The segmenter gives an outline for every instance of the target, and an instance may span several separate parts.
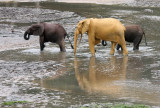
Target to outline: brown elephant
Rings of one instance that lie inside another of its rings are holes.
[[[126,28],[125,35],[125,41],[133,43],[133,50],[139,50],[139,45],[144,35],[145,41],[146,46],[147,44],[145,34],[142,28],[138,25],[128,25],[124,27]],[[118,44],[116,49],[119,50],[120,47],[122,49],[121,45]],[[104,46],[107,45],[103,42],[105,41],[102,41],[102,45]]]
[[[113,55],[115,51],[115,47],[117,43],[121,45],[122,46],[124,50],[123,51],[123,55],[128,55],[128,51],[126,47],[125,39],[124,38],[124,34],[125,28],[119,20],[112,18],[101,18],[103,19],[89,18],[91,19],[86,19],[79,22],[75,31],[74,42],[74,54],[76,54],[76,50],[77,46],[78,35],[81,34],[81,38],[86,31],[88,35],[89,46],[92,56],[96,55],[95,54],[95,50],[94,46],[98,44],[101,40],[110,41],[111,41],[112,44],[110,54],[112,54]]]
[[[39,35],[40,48],[41,52],[43,50],[45,46],[44,43],[46,42],[50,42],[58,44],[60,48],[60,51],[64,52],[66,51],[65,47],[65,43],[64,40],[67,35],[67,33],[63,27],[61,25],[52,23],[53,24],[44,23],[40,23],[42,24],[34,24],[32,25],[26,30],[24,34],[24,38],[25,40],[29,40],[31,34],[32,35]],[[70,40],[69,42],[71,43]],[[73,48],[72,44],[71,45]]]

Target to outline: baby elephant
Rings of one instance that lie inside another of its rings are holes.
[[[142,28],[138,25],[128,25],[124,27],[126,28],[125,35],[125,41],[130,42],[132,42],[134,46],[133,45],[133,50],[139,50],[139,45],[142,39],[142,38],[144,34],[145,40],[145,44],[147,45],[145,34]],[[119,50],[120,47],[122,47],[118,44],[116,49]]]
[[[31,34],[32,35],[39,35],[40,48],[41,52],[43,50],[45,46],[44,43],[46,42],[50,42],[58,44],[60,48],[60,52],[61,51],[65,52],[66,50],[65,48],[65,44],[64,40],[66,35],[67,37],[67,34],[65,30],[61,25],[57,24],[52,24],[43,23],[39,24],[34,24],[29,27],[25,32],[24,34],[24,38],[25,40],[29,40]]]

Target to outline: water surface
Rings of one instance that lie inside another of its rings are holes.
[[[160,58],[160,48],[159,39],[160,41],[159,30],[160,12],[159,7],[155,7],[156,3],[149,7],[139,5],[136,7],[124,5],[105,5],[95,4],[63,3],[52,2],[46,1],[48,2],[31,3],[33,2],[21,3],[0,3],[0,29],[0,44],[1,48],[0,57],[0,104],[4,101],[11,101],[24,100],[32,102],[30,103],[22,105],[17,105],[14,107],[51,107],[62,108],[71,107],[75,108],[81,105],[88,105],[94,103],[110,103],[115,104],[119,103],[136,104],[142,104],[157,108],[160,107]],[[23,33],[31,24],[39,22],[59,23],[63,25],[69,34],[73,44],[74,31],[78,21],[89,17],[99,18],[110,17],[119,19],[124,24],[139,24],[145,30],[148,46],[145,46],[144,39],[141,42],[139,51],[133,51],[133,44],[127,45],[128,52],[129,52],[128,56],[123,56],[121,51],[116,51],[114,56],[109,55],[110,49],[110,43],[105,47],[101,45],[95,47],[96,49],[96,57],[91,57],[88,44],[88,38],[85,34],[81,43],[78,47],[76,56],[75,57],[67,39],[65,40],[67,52],[63,53],[59,51],[58,45],[50,43],[47,43],[44,51],[40,52],[38,40],[38,37],[34,36],[33,35],[29,41],[23,40]],[[11,32],[13,28],[15,32]]]

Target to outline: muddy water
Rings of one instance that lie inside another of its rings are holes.
[[[38,5],[35,3],[0,3],[0,55],[0,104],[4,101],[28,101],[31,103],[13,106],[16,107],[48,107],[63,108],[71,107],[75,108],[81,105],[88,105],[96,103],[99,104],[110,103],[115,104],[119,103],[136,104],[142,104],[157,108],[160,107],[160,58],[160,46],[159,42],[160,38],[159,31],[160,12],[159,7],[156,7],[158,3],[150,4],[150,0],[147,1],[152,7],[147,7],[140,3],[141,7],[137,7],[124,5],[108,5],[86,4],[78,4],[47,2],[40,2],[38,8],[34,8]],[[91,57],[88,45],[87,36],[85,35],[77,50],[76,56],[74,56],[73,51],[70,47],[68,40],[66,38],[66,46],[67,52],[62,54],[56,44],[47,43],[44,51],[40,53],[38,41],[38,37],[32,36],[28,42],[23,39],[23,33],[32,23],[43,22],[53,22],[62,24],[68,32],[73,44],[73,37],[75,28],[78,21],[83,19],[86,17],[95,17],[99,18],[104,17],[111,17],[119,19],[124,24],[140,24],[144,29],[146,34],[148,46],[145,46],[144,39],[141,42],[139,51],[132,51],[133,47],[132,44],[126,46],[130,54],[124,58],[121,51],[116,51],[114,56],[109,55],[110,49],[110,43],[108,42],[109,45],[105,47],[101,45],[96,46],[96,57]],[[12,28],[15,31],[12,33]]]

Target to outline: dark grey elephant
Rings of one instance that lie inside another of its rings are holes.
[[[147,45],[145,34],[142,28],[138,25],[128,25],[124,27],[126,28],[125,35],[125,41],[133,43],[133,50],[139,50],[139,45],[144,35],[145,39],[145,44]],[[119,50],[119,48],[123,49],[122,48],[119,44],[117,44],[117,48],[115,49]],[[102,45],[105,46],[106,44],[105,45],[105,41],[102,40]]]
[[[61,25],[57,24],[52,24],[43,23],[39,24],[34,24],[29,27],[25,32],[24,34],[24,38],[25,40],[29,40],[31,34],[32,35],[37,35],[39,36],[40,48],[41,52],[43,50],[45,46],[44,43],[46,42],[50,42],[58,44],[60,48],[60,52],[61,51],[65,52],[66,51],[65,47],[65,43],[64,40],[67,35],[66,31],[65,30]],[[71,45],[72,47],[72,44]]]

